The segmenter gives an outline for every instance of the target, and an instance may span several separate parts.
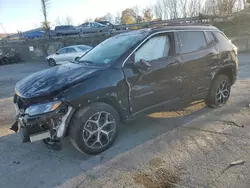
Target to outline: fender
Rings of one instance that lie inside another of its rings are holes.
[[[114,68],[115,69],[108,69],[104,70],[101,74],[95,77],[86,80],[81,83],[70,88],[63,93],[63,100],[70,104],[75,110],[88,106],[93,103],[98,102],[103,102],[111,105],[117,110],[120,115],[122,121],[131,118],[128,93],[128,89],[122,69],[118,69]],[[112,79],[111,77],[112,74]]]

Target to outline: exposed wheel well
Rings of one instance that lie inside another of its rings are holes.
[[[233,69],[231,68],[223,68],[225,69],[221,69],[216,75],[216,76],[219,75],[226,75],[230,80],[231,84],[234,84],[234,76]]]
[[[100,102],[105,103],[110,105],[118,112],[120,119],[120,120],[123,124],[124,121],[124,117],[125,119],[123,112],[122,114],[122,109],[120,108],[118,103],[114,97],[114,99],[112,98],[103,98],[105,99],[101,99],[94,102]]]

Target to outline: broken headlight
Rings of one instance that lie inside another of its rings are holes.
[[[55,110],[60,106],[62,102],[58,101],[54,101],[56,102],[52,102],[43,104],[39,104],[33,105],[29,107],[25,110],[25,114],[27,114],[31,116],[36,115],[42,114],[54,111]]]

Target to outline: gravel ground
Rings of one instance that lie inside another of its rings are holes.
[[[26,71],[27,64],[20,64],[18,70],[15,65],[6,66],[11,75],[10,75],[0,67],[0,74],[4,75],[0,80],[5,86],[5,90],[0,90],[0,109],[3,115],[0,120],[0,160],[0,187],[45,187],[73,187],[78,188],[123,187],[150,188],[187,187],[249,187],[250,183],[249,173],[250,169],[250,139],[250,125],[249,91],[250,79],[250,54],[240,54],[240,77],[232,89],[232,95],[229,102],[225,107],[214,110],[209,109],[201,102],[197,102],[186,108],[171,112],[158,112],[139,119],[135,122],[123,127],[120,136],[112,148],[97,156],[89,156],[81,154],[74,150],[66,138],[63,150],[57,152],[48,149],[40,142],[29,144],[22,144],[17,134],[10,134],[7,128],[12,120],[13,111],[10,97],[14,86],[10,79],[17,80],[33,71],[47,67],[43,64],[34,68],[34,64],[29,64],[32,68]],[[229,165],[234,161],[237,165]]]

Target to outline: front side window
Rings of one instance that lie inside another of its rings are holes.
[[[170,41],[168,36],[166,35],[162,36],[158,36],[154,37],[149,40],[144,44],[139,49],[135,54],[135,60],[134,62],[136,63],[142,59],[147,61],[151,61],[167,57],[169,55],[170,49]]]
[[[207,31],[206,33],[207,37],[207,40],[208,44],[215,44],[216,42],[216,41],[212,32],[211,31]]]
[[[229,43],[229,41],[221,32],[217,31],[215,32],[214,33],[214,34],[218,42],[223,45],[228,45]]]
[[[201,31],[182,31],[178,32],[178,33],[181,44],[181,52],[182,54],[187,53],[193,52],[205,49],[207,46],[206,40],[203,32]]]

